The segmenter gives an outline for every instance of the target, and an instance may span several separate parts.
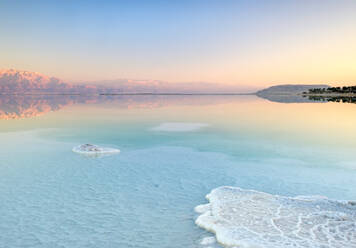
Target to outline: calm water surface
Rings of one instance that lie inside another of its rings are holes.
[[[195,225],[194,207],[206,202],[204,196],[214,188],[225,185],[234,186],[287,196],[306,195],[321,195],[336,199],[356,199],[356,105],[337,103],[276,103],[250,96],[120,96],[107,98],[83,97],[22,97],[11,98],[2,96],[0,103],[0,247],[143,247],[201,247],[200,240],[209,234]],[[84,143],[89,143],[121,149],[121,154],[101,157],[85,157],[72,152],[71,148]]]

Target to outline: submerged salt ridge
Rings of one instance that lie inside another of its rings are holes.
[[[174,132],[187,132],[196,131],[209,126],[209,124],[205,123],[196,123],[178,122],[169,122],[165,123],[162,123],[159,125],[151,129],[154,131]]]
[[[100,147],[95,145],[89,144],[83,144],[73,148],[72,151],[78,153],[86,155],[101,155],[118,153],[121,151],[119,149],[104,147]]]
[[[194,209],[201,214],[196,220],[196,224],[201,227],[216,234],[216,240],[226,247],[261,248],[287,248],[292,247],[297,248],[301,247],[314,248],[333,248],[356,247],[356,206],[355,202],[343,202],[330,200],[324,197],[312,196],[309,197],[303,196],[291,198],[250,190],[245,190],[235,187],[219,187],[206,196],[210,203],[198,206]]]

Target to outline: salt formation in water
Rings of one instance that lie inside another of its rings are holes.
[[[109,154],[118,153],[121,151],[118,149],[112,148],[100,147],[95,145],[89,144],[82,144],[82,145],[74,147],[72,150],[74,152],[87,155],[100,155]]]
[[[292,198],[280,196],[249,190],[245,190],[234,187],[219,187],[206,196],[210,203],[198,206],[194,209],[201,214],[196,220],[196,224],[203,228],[216,234],[216,238],[218,242],[228,247],[255,248],[287,248],[291,247],[298,248],[356,248],[356,204],[353,202],[343,202],[330,200],[324,197],[296,197]]]
[[[200,244],[204,246],[207,246],[215,243],[216,241],[215,237],[213,237],[207,236],[209,237],[205,237],[201,240]]]
[[[168,123],[163,123],[156,127],[152,128],[152,130],[157,131],[176,132],[184,132],[195,131],[208,126],[210,125],[206,123],[193,123],[175,122],[170,122]]]

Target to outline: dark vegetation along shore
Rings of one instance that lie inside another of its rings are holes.
[[[356,86],[344,86],[342,87],[337,87],[319,88],[314,88],[310,89],[307,91],[303,92],[304,95],[326,95],[324,94],[333,95],[344,95],[342,96],[349,95],[355,95],[356,97]]]
[[[342,87],[336,87],[320,88],[316,88],[310,89],[307,91],[303,92],[303,97],[308,97],[309,100],[317,101],[330,102],[354,103],[356,103],[356,86],[344,86]]]
[[[352,103],[356,103],[356,86],[332,87],[328,85],[277,85],[262,90],[257,92],[256,95],[265,99],[275,102],[292,103],[315,102],[335,102]]]

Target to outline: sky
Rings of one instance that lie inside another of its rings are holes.
[[[160,80],[171,82],[205,82],[224,83],[253,88],[279,84],[329,83],[333,85],[356,84],[356,0],[211,0],[178,0],[165,1],[161,0],[93,1],[88,0],[34,1],[0,0],[0,69],[12,68],[38,72],[72,82],[85,81],[111,80],[120,78]]]

